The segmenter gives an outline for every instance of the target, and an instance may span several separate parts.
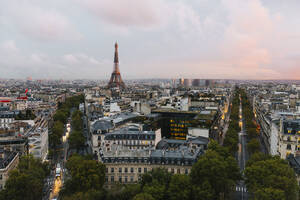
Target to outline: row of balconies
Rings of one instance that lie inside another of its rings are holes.
[[[108,145],[112,144],[125,145],[154,145],[155,141],[156,140],[149,140],[151,141],[147,140],[116,140],[118,141],[110,140],[105,140],[104,143],[102,143],[104,147],[107,143]]]

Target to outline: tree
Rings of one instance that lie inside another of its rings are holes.
[[[76,111],[72,114],[72,127],[74,130],[81,131],[83,130],[83,125],[82,116],[83,114],[79,111],[78,110]]]
[[[60,121],[55,121],[53,126],[52,129],[52,134],[49,135],[49,142],[51,148],[52,146],[55,150],[57,148],[60,143],[61,145],[61,137],[63,136],[64,128],[64,124]]]
[[[186,175],[181,174],[177,174],[172,176],[168,191],[170,199],[171,200],[188,200],[190,199],[191,191],[191,186],[189,177]]]
[[[205,183],[209,185],[209,189],[215,191],[213,192],[214,196],[213,199],[217,199],[221,197],[221,196],[225,197],[231,192],[233,187],[236,183],[241,177],[238,166],[235,160],[232,156],[224,157],[216,151],[209,148],[204,155],[200,157],[196,164],[193,165],[192,170],[190,175],[192,184],[201,186]],[[199,187],[197,191],[202,191]],[[219,149],[222,147],[218,147]]]
[[[214,200],[216,195],[215,191],[207,180],[200,185],[192,185],[192,194],[193,200]]]
[[[159,200],[163,200],[166,194],[165,193],[167,190],[166,185],[164,184],[159,183],[157,180],[152,180],[154,181],[150,184],[148,184],[143,187],[143,191],[148,194],[151,194],[154,199]]]
[[[141,181],[141,185],[142,187],[147,184],[151,184],[154,180],[157,180],[159,183],[168,185],[171,179],[171,175],[172,176],[166,169],[160,168],[156,168],[151,171],[151,172],[144,174],[143,175]]]
[[[226,136],[224,140],[224,146],[227,147],[232,156],[235,155],[235,154],[238,149],[238,139],[235,138],[235,135],[234,137],[229,134],[226,134]],[[237,136],[237,133],[236,134]]]
[[[250,191],[254,194],[256,199],[259,199],[263,195],[264,191],[268,197],[267,199],[277,195],[281,197],[283,192],[284,198],[280,199],[285,199],[292,200],[297,199],[297,194],[299,190],[296,179],[294,171],[289,166],[287,162],[283,160],[276,156],[275,157],[262,155],[259,153],[252,156],[247,164],[245,171],[246,180],[246,184],[249,191]]]
[[[228,157],[230,156],[230,152],[229,152],[228,148],[225,148],[217,143],[215,140],[211,140],[208,145],[208,149],[216,152],[223,157]]]
[[[255,191],[255,193],[254,195],[256,200],[261,200],[259,199],[268,200],[282,200],[286,199],[285,195],[283,190],[271,188],[261,188],[263,189],[257,189],[259,190]]]
[[[60,121],[56,121],[53,126],[52,131],[52,133],[58,135],[59,137],[63,137],[62,136],[64,132],[64,124]]]
[[[155,200],[157,199],[153,198],[151,194],[145,193],[139,193],[141,194],[137,194],[133,199],[134,200]]]
[[[60,137],[56,134],[51,134],[47,137],[49,137],[49,142],[51,148],[52,146],[55,150],[57,148],[60,143],[61,145],[61,137]]]
[[[254,138],[250,140],[247,145],[247,148],[250,154],[252,154],[256,152],[259,152],[260,148],[260,141],[259,143],[258,139]]]
[[[140,184],[128,184],[122,185],[120,184],[116,184],[112,186],[107,194],[107,196],[106,200],[116,200],[114,199],[123,200],[132,200],[137,194],[141,193],[141,189]]]
[[[253,165],[256,162],[263,161],[265,160],[272,159],[272,156],[268,154],[265,154],[257,152],[255,153],[250,157],[252,158],[248,160],[246,164],[246,167]]]
[[[81,192],[77,192],[69,196],[67,196],[63,197],[63,200],[106,200],[106,192],[103,190],[87,190],[89,191]]]
[[[62,110],[57,110],[53,118],[55,122],[56,121],[59,121],[63,123],[64,125],[66,122],[68,117],[68,113],[67,113]]]
[[[105,179],[105,166],[101,163],[94,160],[89,160],[85,157],[84,157],[77,155],[73,155],[69,160],[66,165],[66,167],[68,170],[70,174],[70,179],[66,180],[62,190],[61,189],[61,194],[64,198],[66,196],[71,196],[74,194],[78,192],[82,192],[84,193],[90,190],[102,191]]]
[[[257,132],[256,127],[251,127],[247,128],[247,135],[251,138],[255,138],[259,136]]]
[[[167,192],[172,175],[164,169],[160,168],[156,168],[150,172],[143,175],[142,178],[141,183],[142,191],[146,193],[152,194],[153,198],[158,200],[163,199],[168,199],[168,194]]]
[[[238,132],[240,131],[239,122],[239,104],[240,106],[239,94],[240,90],[236,90],[234,96],[232,103],[229,125],[227,132],[225,136],[224,142],[224,146],[227,147],[231,155],[233,156],[235,155],[237,150],[238,150]]]
[[[33,158],[32,154],[21,158],[17,169],[11,171],[11,172],[5,186],[5,189],[1,191],[1,196],[0,194],[1,199],[24,200],[22,199],[30,200],[41,199],[43,190],[44,180],[50,172],[48,164],[43,163],[38,159]]]
[[[85,142],[85,139],[81,131],[72,131],[72,132],[69,137],[68,141],[69,141],[70,148],[76,149],[77,150],[84,146]]]

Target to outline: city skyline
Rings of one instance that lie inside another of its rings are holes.
[[[300,30],[297,26],[300,18],[298,11],[300,7],[300,3],[294,0],[288,2],[260,0],[251,0],[242,1],[232,0],[170,1],[166,0],[138,1],[134,0],[100,1],[92,0],[82,1],[78,0],[50,1],[24,0],[0,2],[0,65],[1,73],[0,78],[22,78],[31,77],[35,79],[109,79],[113,65],[113,44],[117,41],[120,45],[120,64],[123,80],[142,78],[182,78],[223,79],[300,79],[299,63],[300,59]]]

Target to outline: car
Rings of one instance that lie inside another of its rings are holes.
[[[56,178],[60,177],[61,175],[61,168],[59,163],[57,163],[56,169],[55,174],[56,172]]]

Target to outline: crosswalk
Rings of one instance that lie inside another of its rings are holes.
[[[240,186],[236,186],[236,191],[239,192],[247,192],[247,188],[245,187]]]

